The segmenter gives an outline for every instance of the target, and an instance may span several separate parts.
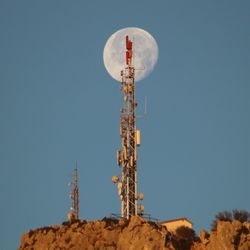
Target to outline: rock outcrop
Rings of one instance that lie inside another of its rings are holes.
[[[152,222],[148,222],[138,217],[132,217],[130,221],[124,220],[118,220],[106,218],[100,221],[96,221],[88,222],[84,221],[66,222],[59,227],[55,225],[38,229],[34,231],[31,230],[23,235],[19,249],[76,249],[74,250],[82,249],[91,250],[106,249],[110,250],[117,249],[125,250],[134,249],[156,249],[154,250],[162,249],[165,235],[166,235],[167,231],[164,227]]]
[[[200,233],[200,236],[197,242],[194,242],[192,249],[195,250],[225,250],[250,250],[250,223],[248,222],[241,223],[241,222],[236,220],[232,222],[226,221],[218,221],[217,226],[217,231],[212,231],[210,235],[205,231],[203,229]]]
[[[239,221],[229,222],[218,222],[217,230],[210,234],[203,230],[200,233],[200,237],[196,237],[191,229],[180,230],[174,234],[169,233],[166,228],[157,223],[145,220],[139,217],[132,217],[130,221],[123,219],[119,220],[108,218],[102,220],[89,222],[80,220],[71,223],[65,222],[60,226],[54,225],[29,231],[23,235],[19,249],[20,250],[70,249],[102,250],[103,249],[112,250],[116,249],[123,250],[156,250],[167,249],[172,250],[176,249],[181,250],[224,250],[250,250],[250,223],[240,223]]]

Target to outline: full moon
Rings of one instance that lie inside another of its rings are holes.
[[[155,66],[157,62],[158,58],[158,47],[156,41],[151,34],[144,30],[139,28],[133,27],[130,27],[119,30],[110,36],[105,45],[103,53],[103,58],[105,67],[108,72],[115,80],[120,81],[121,79],[120,73],[122,69],[124,69],[126,65],[125,60],[125,53],[126,49],[125,44],[125,38],[127,34],[130,40],[132,40],[133,44],[133,63],[135,70],[135,80],[139,81],[143,79],[151,73]]]

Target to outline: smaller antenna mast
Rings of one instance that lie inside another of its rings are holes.
[[[74,219],[78,220],[79,218],[79,195],[78,178],[78,172],[77,163],[76,161],[76,166],[74,170],[73,171],[73,183],[70,183],[70,190],[71,206],[70,213],[72,218],[70,219]]]

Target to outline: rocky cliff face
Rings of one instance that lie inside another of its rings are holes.
[[[66,222],[59,226],[54,225],[30,231],[23,235],[19,249],[32,249],[36,250],[51,249],[71,249],[76,250],[80,249],[93,250],[104,249],[111,250],[115,249],[124,250],[154,250],[167,249],[172,250],[176,249],[181,250],[189,249],[194,250],[229,250],[233,249],[244,250],[250,250],[250,223],[241,223],[237,221],[231,222],[218,222],[217,231],[210,234],[204,231],[200,231],[200,237],[194,237],[191,231],[185,230],[176,234],[172,234],[166,230],[166,228],[153,222],[147,221],[139,217],[132,217],[130,221],[124,220],[104,219],[100,221],[96,221],[88,222],[84,221]]]
[[[250,223],[248,222],[242,223],[238,221],[229,222],[225,221],[219,221],[217,225],[217,230],[210,233],[210,235],[204,230],[200,232],[200,236],[197,242],[194,243],[192,249],[197,250],[234,250],[250,250]]]

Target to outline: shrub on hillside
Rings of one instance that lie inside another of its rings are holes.
[[[191,247],[196,238],[195,232],[194,230],[190,228],[185,226],[180,226],[182,227],[177,228],[172,238],[172,242],[175,249],[180,250],[189,250]]]
[[[239,210],[235,209],[234,211],[233,209],[233,216],[234,220],[237,220],[243,223],[244,222],[246,222],[250,220],[250,213],[247,211],[243,210]]]
[[[176,237],[180,239],[192,239],[192,241],[195,237],[195,231],[191,228],[184,226],[180,226],[182,227],[178,227],[175,232]]]
[[[220,212],[215,215],[215,218],[211,225],[211,229],[212,231],[216,231],[217,229],[217,222],[220,221],[227,221],[232,222],[232,213],[228,211],[223,211],[225,212]]]
[[[217,213],[214,220],[211,225],[211,229],[212,231],[216,231],[217,229],[217,225],[218,221],[227,221],[232,222],[233,220],[237,220],[243,223],[244,222],[246,222],[250,220],[250,213],[244,210],[238,210],[236,209],[232,211],[234,212],[226,211]]]

